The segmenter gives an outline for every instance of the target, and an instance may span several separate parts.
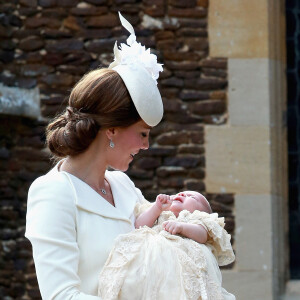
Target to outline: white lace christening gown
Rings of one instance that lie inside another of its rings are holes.
[[[219,266],[226,265],[234,261],[235,257],[230,242],[230,236],[224,228],[224,218],[218,218],[218,213],[208,214],[204,212],[196,211],[192,213],[185,210],[179,213],[178,219],[171,211],[163,212],[159,218],[156,225],[151,228],[145,226],[130,233],[119,236],[100,274],[98,294],[103,300],[171,300],[234,300],[235,296],[227,292],[222,286],[222,278]],[[209,236],[207,244],[200,244],[190,239],[184,238],[177,235],[172,235],[163,229],[162,223],[167,220],[176,220],[182,222],[200,224],[206,228]]]

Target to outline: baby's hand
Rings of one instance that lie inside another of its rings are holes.
[[[159,194],[156,198],[156,204],[157,206],[161,211],[168,210],[170,206],[172,201],[171,200],[169,195],[161,194]]]
[[[163,226],[165,230],[174,235],[182,233],[183,228],[183,224],[182,222],[174,221],[166,221],[161,225]]]

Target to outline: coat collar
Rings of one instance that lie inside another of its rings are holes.
[[[75,194],[75,202],[76,206],[84,210],[100,215],[104,217],[112,218],[125,221],[131,223],[131,219],[136,201],[135,197],[131,197],[132,195],[127,193],[123,189],[122,182],[115,181],[113,173],[115,172],[106,171],[105,176],[110,185],[112,192],[114,198],[115,206],[112,205],[86,183],[77,177],[67,172],[58,170],[58,164],[55,169],[60,173],[65,174],[71,184]]]

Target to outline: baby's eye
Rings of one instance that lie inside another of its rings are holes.
[[[141,133],[142,137],[147,137],[147,133],[143,132]]]

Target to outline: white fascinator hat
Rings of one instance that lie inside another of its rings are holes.
[[[123,27],[129,31],[130,35],[126,42],[128,43],[126,44],[122,42],[119,49],[116,41],[114,48],[114,62],[110,64],[109,69],[115,70],[121,77],[127,88],[138,113],[145,123],[152,127],[157,125],[161,120],[163,116],[163,105],[161,96],[157,86],[157,80],[159,76],[159,72],[163,71],[162,65],[157,63],[157,58],[155,54],[150,53],[150,49],[147,49],[139,43],[136,40],[135,32],[131,24],[119,13],[120,20]]]

